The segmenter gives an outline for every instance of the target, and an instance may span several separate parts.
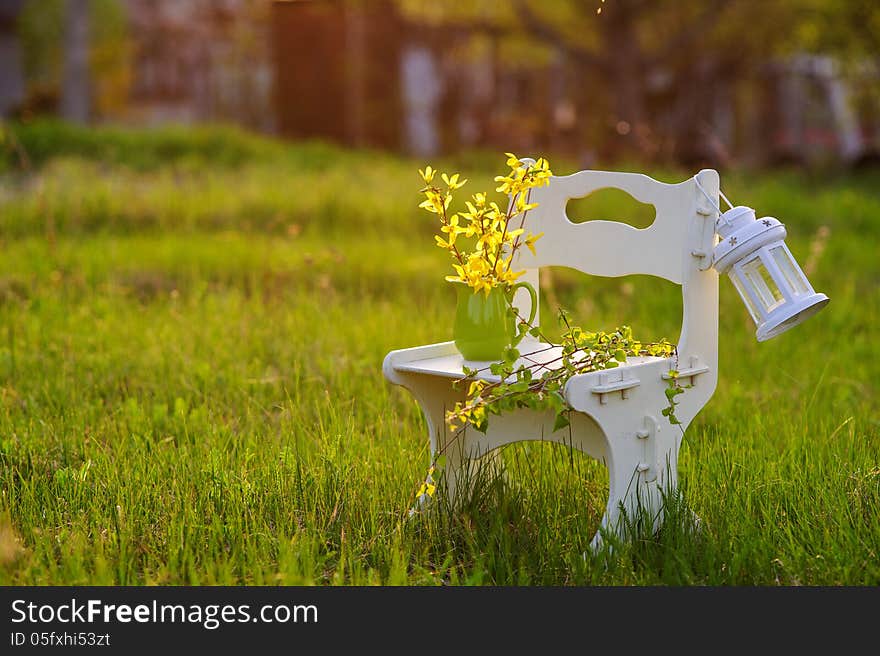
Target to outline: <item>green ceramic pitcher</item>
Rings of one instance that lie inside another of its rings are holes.
[[[458,295],[457,306],[453,330],[454,343],[465,359],[475,361],[497,361],[502,359],[504,351],[508,346],[516,346],[523,337],[516,334],[517,318],[507,313],[516,290],[521,287],[528,291],[531,301],[528,323],[533,323],[537,308],[537,295],[534,289],[529,283],[519,282],[507,288],[497,287],[491,290],[488,296],[482,292],[474,293],[474,289],[464,284],[456,284]]]

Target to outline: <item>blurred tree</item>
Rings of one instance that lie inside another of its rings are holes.
[[[843,61],[863,61],[867,58],[876,59],[880,51],[880,4],[874,0],[839,0],[832,2],[825,0],[799,0],[791,3],[797,8],[797,18],[791,38],[798,48],[816,54],[835,54]]]
[[[833,2],[818,0],[801,0],[803,10],[794,37],[800,49],[810,53],[834,55],[840,74],[850,83],[848,87],[850,104],[861,124],[859,128],[868,142],[873,138],[873,144],[867,142],[864,156],[867,162],[876,162],[880,157],[880,80],[880,3],[875,0],[848,0]]]
[[[117,0],[90,0],[90,11],[89,68],[92,84],[92,102],[97,115],[101,117],[114,117],[122,115],[128,107],[130,89],[132,84],[132,71],[133,47],[124,6]]]
[[[121,0],[83,0],[87,33],[85,59],[89,113],[102,117],[117,115],[123,111],[127,103],[131,69],[131,45],[124,6]],[[18,21],[18,30],[22,43],[24,71],[27,89],[26,111],[35,112],[54,112],[60,110],[63,81],[69,58],[66,45],[68,20],[72,20],[66,0],[26,0]],[[84,54],[78,51],[77,58]]]
[[[679,160],[725,159],[724,142],[728,140],[734,120],[733,105],[756,102],[755,91],[741,88],[754,82],[766,65],[776,57],[806,50],[836,54],[849,59],[875,59],[880,47],[880,4],[873,0],[773,0],[606,0],[517,0],[507,3],[473,0],[452,3],[433,0],[397,0],[402,12],[413,20],[444,26],[452,35],[478,31],[515,46],[501,60],[503,65],[520,66],[555,53],[575,68],[577,81],[566,84],[568,95],[576,95],[575,88],[591,83],[586,98],[597,137],[615,153],[647,155],[665,153]]]

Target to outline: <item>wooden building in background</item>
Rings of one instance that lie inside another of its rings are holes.
[[[271,18],[271,43],[274,66],[274,98],[276,125],[281,135],[296,138],[327,138],[343,143],[359,146],[366,145],[394,149],[401,148],[401,104],[400,77],[401,23],[393,2],[386,0],[347,2],[343,0],[294,0],[273,2]]]

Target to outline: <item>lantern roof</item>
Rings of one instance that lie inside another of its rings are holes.
[[[723,274],[731,265],[767,244],[784,240],[787,234],[784,225],[773,217],[764,217],[757,219],[754,209],[744,206],[736,206],[723,213],[716,222],[716,231],[721,238],[714,250],[714,268]]]

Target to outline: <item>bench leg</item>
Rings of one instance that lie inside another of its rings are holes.
[[[643,530],[657,531],[664,520],[664,498],[677,490],[677,461],[682,433],[678,426],[673,426],[652,416],[646,416],[636,421],[628,420],[609,421],[602,426],[607,440],[608,454],[606,462],[609,472],[609,494],[607,506],[599,529],[590,544],[594,550],[600,549],[603,543],[603,537],[612,534],[620,538],[631,537],[631,533]]]
[[[469,497],[476,482],[484,475],[495,475],[500,472],[503,466],[499,449],[488,451],[482,443],[481,435],[475,436],[473,428],[469,428],[451,437],[444,452],[446,459],[444,468],[445,488],[449,504],[454,506],[460,501]]]
[[[441,455],[445,457],[443,472],[446,493],[451,504],[456,500],[456,495],[463,494],[462,485],[471,481],[478,462],[482,466],[488,463],[497,462],[495,452],[482,453],[476,452],[477,442],[472,436],[473,429],[451,433],[445,423],[446,412],[454,407],[456,402],[463,399],[463,393],[453,389],[449,381],[444,379],[418,379],[406,381],[406,386],[417,400],[423,412],[429,433],[431,462]],[[429,499],[425,495],[417,500],[414,511],[424,506]],[[439,471],[434,474],[432,483],[439,484]]]

